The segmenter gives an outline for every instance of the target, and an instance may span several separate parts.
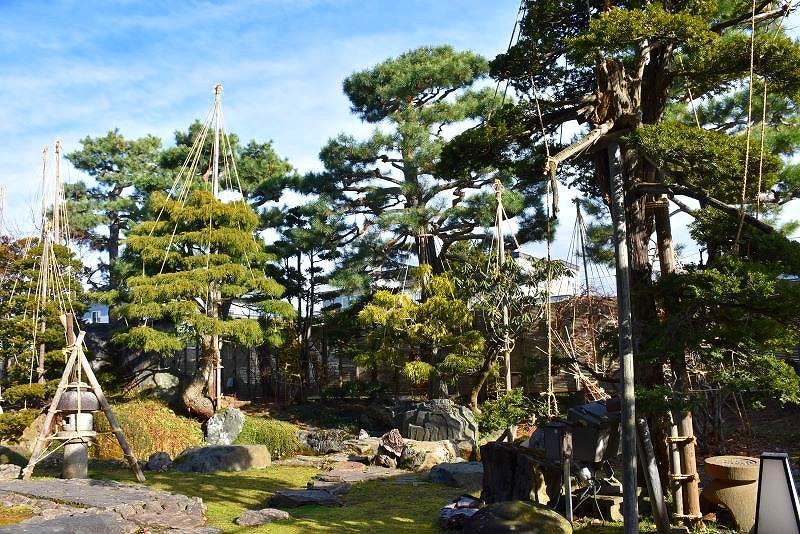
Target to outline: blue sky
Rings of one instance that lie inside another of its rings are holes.
[[[490,58],[506,48],[518,7],[518,0],[394,0],[281,0],[118,2],[76,1],[34,2],[0,0],[0,81],[0,139],[0,182],[6,186],[6,216],[20,228],[30,228],[39,185],[41,149],[61,137],[65,153],[76,149],[84,135],[98,136],[116,127],[128,138],[154,134],[169,144],[176,129],[184,129],[195,119],[204,117],[211,102],[213,84],[223,82],[226,125],[244,139],[273,140],[276,150],[301,171],[319,169],[318,150],[329,138],[343,131],[362,136],[372,129],[352,116],[340,85],[347,75],[410,49],[425,45],[451,44],[458,49],[470,49]],[[569,194],[562,193],[561,221],[553,255],[565,259],[575,218]],[[673,223],[678,242],[688,241],[683,219]],[[84,178],[64,161],[63,173],[68,182]],[[541,244],[525,249],[542,256],[546,248]],[[686,250],[689,261],[697,261],[696,246]]]
[[[0,2],[0,40],[4,43],[0,56],[0,96],[4,109],[0,123],[0,179],[7,188],[7,216],[24,225],[31,220],[30,209],[37,187],[42,147],[60,136],[66,153],[77,148],[81,137],[101,135],[114,127],[130,138],[152,133],[170,143],[173,132],[206,115],[215,82],[224,83],[226,124],[244,139],[273,140],[277,151],[302,171],[318,168],[317,153],[326,140],[344,130],[358,135],[371,130],[350,114],[340,86],[347,75],[417,46],[446,43],[491,57],[505,49],[518,7],[517,0],[402,1],[294,0],[243,1],[231,2],[8,2]],[[81,176],[65,162],[67,182]]]

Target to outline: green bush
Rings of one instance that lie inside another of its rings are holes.
[[[155,400],[135,400],[111,407],[131,447],[133,454],[136,458],[146,460],[153,452],[164,451],[174,457],[188,447],[201,445],[204,438],[200,423],[195,420],[180,416],[164,404]],[[103,412],[97,412],[95,416],[95,430],[99,431],[97,443],[92,452],[93,457],[123,459],[123,454]]]
[[[522,388],[515,388],[508,392],[503,394],[495,400],[485,402],[481,407],[481,414],[476,417],[481,434],[486,434],[505,429],[510,426],[516,425],[522,422],[532,420],[536,421],[541,419],[546,412],[546,406],[542,403],[537,403],[525,396]]]
[[[0,441],[4,441],[13,443],[17,443],[20,439],[24,430],[35,420],[39,412],[38,410],[29,409],[10,412],[0,413]]]
[[[283,458],[297,453],[303,448],[298,436],[299,428],[289,422],[247,415],[245,419],[243,430],[236,440],[237,444],[261,444],[267,446],[273,459]]]
[[[33,384],[20,384],[7,387],[2,392],[4,401],[6,406],[20,408],[26,405],[26,401],[28,406],[41,406],[45,400],[49,400],[54,394],[58,384],[59,380],[52,380],[44,384],[35,383]]]

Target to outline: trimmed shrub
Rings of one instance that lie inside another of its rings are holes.
[[[236,444],[261,444],[267,446],[273,459],[278,459],[294,455],[302,449],[302,445],[298,437],[299,428],[290,423],[278,420],[246,415],[243,430],[236,440]]]
[[[534,402],[525,395],[522,388],[514,388],[509,392],[501,394],[497,399],[485,402],[481,407],[482,414],[475,416],[479,426],[480,433],[484,435],[524,422],[536,422],[546,418],[546,404],[542,402]]]
[[[20,384],[7,387],[3,391],[3,399],[8,407],[12,407],[21,408],[27,402],[29,407],[34,407],[41,406],[45,400],[50,399],[54,394],[58,384],[59,380],[52,380],[44,384],[35,383],[31,384]]]
[[[7,412],[0,414],[0,441],[15,443],[19,442],[23,432],[36,418],[39,413],[38,410],[29,409],[11,412]]]
[[[145,461],[153,452],[165,451],[174,457],[188,447],[201,445],[204,437],[199,421],[177,415],[174,411],[159,401],[150,399],[146,400],[135,400],[111,407],[131,447],[134,457]],[[92,450],[92,457],[110,459],[123,459],[124,457],[115,435],[112,433],[106,417],[101,411],[95,414],[95,429],[99,432],[96,445]]]

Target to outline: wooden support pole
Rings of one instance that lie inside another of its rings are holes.
[[[637,420],[639,443],[639,455],[640,461],[644,469],[644,474],[650,500],[651,508],[657,531],[660,534],[670,534],[671,530],[661,482],[656,461],[650,432],[647,421],[644,417],[639,417]]]
[[[108,420],[113,432],[117,439],[131,468],[139,482],[145,482],[146,480],[136,458],[133,455],[124,433],[119,425],[88,361],[81,350],[79,356],[80,364],[84,372],[89,383],[98,399],[100,405]]]
[[[71,353],[52,401],[49,407],[39,435],[35,441],[32,453],[28,464],[22,472],[22,478],[26,480],[30,479],[31,475],[39,456],[42,451],[56,414],[58,405],[70,378],[70,374],[75,363],[81,353],[80,348],[85,334],[82,331],[78,336],[75,343],[72,347]]]
[[[676,505],[676,517],[684,517],[694,524],[701,521],[702,515],[700,510],[699,489],[692,414],[691,410],[680,410],[672,416],[679,428],[673,433],[680,433],[682,439],[677,450],[680,460],[678,463],[673,453],[673,465],[678,466],[672,476],[684,475],[674,479],[673,494]],[[658,253],[662,276],[671,274],[677,271],[667,196],[661,195],[654,210]],[[681,354],[671,360],[672,370],[677,379],[677,388],[683,392],[688,390],[689,382],[685,354]],[[678,506],[681,497],[684,501]]]
[[[620,391],[622,403],[621,423],[622,427],[623,500],[624,534],[637,534],[639,530],[637,492],[636,428],[635,411],[634,374],[629,262],[628,255],[624,182],[619,163],[619,146],[615,143],[608,147],[612,217],[614,228],[614,239],[616,263],[618,327],[619,331],[619,354],[621,371],[620,382]]]

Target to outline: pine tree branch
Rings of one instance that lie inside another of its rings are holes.
[[[762,10],[768,7],[772,2],[772,0],[764,0],[756,6],[756,13],[755,22],[784,15],[789,13],[791,9],[791,1],[778,8],[763,13]],[[732,18],[710,26],[711,31],[719,33],[723,30],[730,27],[735,26],[744,22],[749,22],[752,16],[752,12],[750,9]]]
[[[566,160],[583,152],[593,145],[613,128],[614,124],[614,120],[608,120],[593,129],[578,141],[568,146],[553,156],[548,157],[545,167],[545,173],[551,175],[556,173],[559,165]]]

